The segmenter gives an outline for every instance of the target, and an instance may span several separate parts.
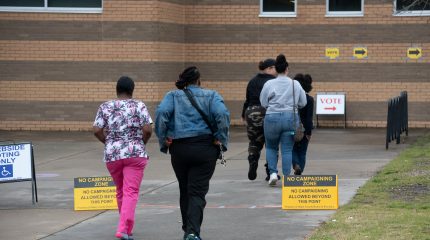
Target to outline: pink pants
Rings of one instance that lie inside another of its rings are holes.
[[[118,208],[120,216],[117,231],[121,233],[132,234],[135,216],[135,209],[138,201],[140,184],[143,178],[144,172],[148,159],[143,157],[134,157],[106,163],[107,168],[111,175],[116,186],[116,195]]]

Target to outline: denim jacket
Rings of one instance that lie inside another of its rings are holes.
[[[191,104],[183,90],[175,90],[167,93],[159,105],[156,110],[155,132],[159,140],[160,151],[167,153],[166,138],[176,139],[199,136],[199,135],[212,134],[210,129],[197,110]],[[223,99],[216,91],[203,89],[196,85],[191,85],[187,87],[192,93],[198,105],[207,116],[210,122],[216,131],[214,137],[222,143],[225,149],[227,148],[230,122],[230,114],[224,103]]]

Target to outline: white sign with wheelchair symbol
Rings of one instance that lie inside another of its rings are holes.
[[[23,144],[1,145],[0,148],[0,182],[5,181],[14,181],[27,180],[32,179],[32,168],[31,143],[21,143]]]

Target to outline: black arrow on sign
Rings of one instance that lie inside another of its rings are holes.
[[[417,49],[415,50],[413,50],[409,51],[410,56],[411,55],[414,54],[415,55],[419,55],[420,53],[421,52]]]
[[[357,50],[356,49],[355,54],[359,54],[363,55],[367,52],[364,50]]]

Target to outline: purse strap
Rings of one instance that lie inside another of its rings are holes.
[[[298,108],[296,104],[295,103],[295,93],[294,88],[295,88],[294,84],[294,80],[292,79],[293,97],[293,116],[294,126],[296,123],[296,108],[298,113]]]
[[[192,105],[199,113],[210,129],[213,135],[215,134],[215,131],[212,125],[211,125],[207,116],[200,108],[197,104],[193,96],[191,91],[189,89],[185,88],[183,89],[182,89],[185,93]]]
[[[185,93],[192,105],[199,113],[210,129],[213,136],[215,133],[215,131],[212,125],[211,125],[207,116],[201,109],[197,104],[190,90],[186,88],[182,89]],[[224,154],[224,149],[222,145],[223,144],[219,144],[220,154],[220,161],[221,165],[226,166],[226,160]]]

